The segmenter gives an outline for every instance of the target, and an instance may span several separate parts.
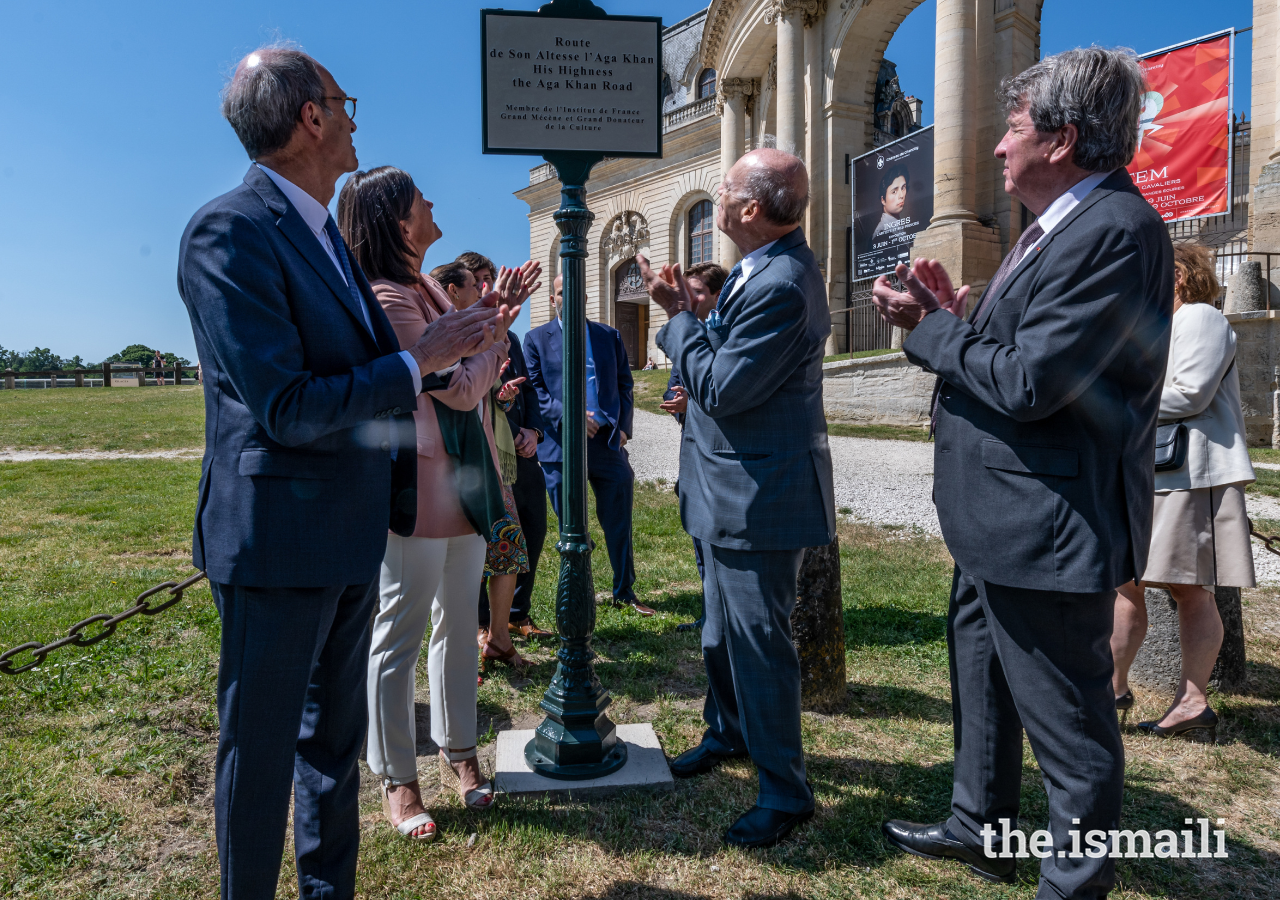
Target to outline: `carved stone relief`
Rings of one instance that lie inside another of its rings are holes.
[[[619,215],[606,227],[601,247],[604,255],[608,258],[613,259],[634,256],[639,249],[648,243],[650,236],[650,230],[644,217],[634,212],[626,212]]]

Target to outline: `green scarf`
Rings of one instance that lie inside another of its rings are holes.
[[[488,540],[492,533],[493,525],[506,515],[502,486],[494,468],[482,422],[474,410],[455,410],[433,397],[433,401],[445,451],[455,462],[455,480],[464,514],[476,532]]]
[[[504,385],[500,378],[492,390],[490,400],[492,416],[491,421],[499,463],[502,484],[509,486],[516,482],[517,474],[518,458],[510,425],[504,412],[500,415],[498,393]]]

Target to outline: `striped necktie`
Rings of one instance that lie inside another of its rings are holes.
[[[719,327],[722,323],[719,309],[729,297],[742,274],[741,262],[735,264],[722,288],[717,301],[717,306],[709,315],[706,321],[707,327]]]
[[[328,216],[325,223],[325,230],[332,244],[349,291],[358,309],[362,312],[367,329],[373,334],[372,324],[366,304],[359,290],[349,259],[344,242],[333,217]]]

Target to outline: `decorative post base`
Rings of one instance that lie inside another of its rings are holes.
[[[562,639],[556,673],[540,705],[548,714],[525,749],[525,760],[532,770],[548,777],[565,780],[598,778],[615,771],[625,764],[627,757],[626,744],[618,739],[615,726],[605,711],[611,700],[594,672],[590,638],[595,622],[594,588],[590,563],[590,543],[561,540],[556,544],[562,558],[557,591],[557,622]]]

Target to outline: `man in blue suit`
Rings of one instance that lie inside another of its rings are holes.
[[[804,548],[829,545],[836,531],[832,471],[822,399],[822,359],[830,327],[823,279],[799,225],[808,201],[808,176],[802,161],[789,154],[765,148],[745,155],[726,175],[720,187],[716,225],[745,255],[729,276],[705,327],[696,318],[692,296],[678,268],[654,272],[643,257],[636,258],[650,295],[669,315],[656,340],[681,373],[688,399],[681,448],[679,501],[685,530],[703,544],[705,615],[702,643],[709,684],[703,715],[708,727],[700,744],[671,761],[672,774],[688,778],[708,771],[725,758],[749,755],[759,769],[760,789],[756,805],[729,828],[724,840],[740,847],[772,846],[814,813],[814,798],[805,776],[800,723],[800,668],[789,625]]]
[[[604,533],[613,573],[613,604],[630,606],[643,616],[653,616],[654,610],[637,602],[633,587],[635,579],[632,540],[634,476],[625,447],[633,428],[633,380],[624,345],[618,330],[588,319],[586,348],[587,455],[588,480],[596,500],[597,518]],[[559,518],[561,509],[562,477],[561,423],[562,419],[563,330],[560,321],[564,278],[556,275],[551,293],[557,317],[527,334],[524,348],[530,381],[537,392],[545,431],[538,450],[552,504]]]
[[[223,900],[254,900],[275,897],[292,790],[299,893],[302,898],[353,898],[359,833],[357,764],[367,725],[365,689],[371,618],[388,527],[407,536],[414,530],[416,468],[412,414],[424,378],[503,338],[513,313],[489,303],[438,319],[414,346],[404,351],[326,209],[339,176],[358,167],[352,140],[354,105],[323,67],[296,50],[269,48],[253,52],[239,64],[224,94],[223,111],[253,162],[242,185],[207,204],[192,219],[182,237],[177,285],[190,317],[203,374],[207,437],[194,530],[193,560],[208,576],[223,626],[217,693],[220,734],[216,765],[215,821]]]

